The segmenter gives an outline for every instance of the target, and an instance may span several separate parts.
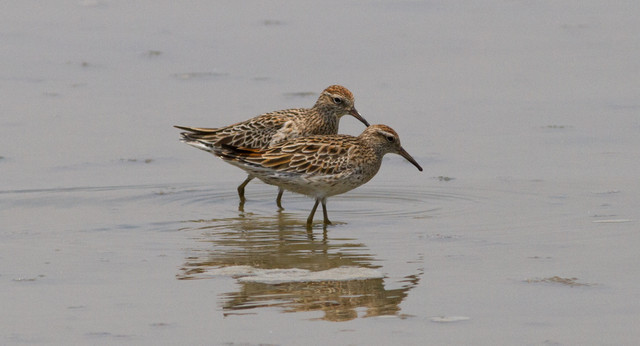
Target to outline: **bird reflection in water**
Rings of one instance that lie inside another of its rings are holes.
[[[304,221],[296,220],[294,215],[282,212],[275,216],[240,215],[233,218],[189,221],[181,231],[190,233],[200,245],[206,243],[212,245],[192,250],[176,277],[180,280],[185,280],[214,278],[221,273],[237,278],[240,287],[239,291],[221,294],[221,305],[225,315],[253,313],[253,309],[278,306],[284,312],[299,312],[322,311],[324,316],[319,319],[333,321],[345,321],[357,318],[385,315],[400,315],[400,305],[410,290],[418,284],[423,270],[417,269],[415,274],[405,276],[401,283],[393,283],[394,289],[386,289],[384,280],[374,257],[366,246],[355,239],[333,237],[329,238],[325,232],[320,240],[307,233]],[[309,279],[295,275],[275,282],[261,281],[259,277],[255,277],[256,272],[280,271],[311,273]],[[351,269],[356,273],[379,273],[372,276],[361,275],[332,277],[331,273],[341,268]],[[328,274],[319,279],[312,274]]]

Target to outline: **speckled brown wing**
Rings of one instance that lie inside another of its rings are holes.
[[[275,171],[282,173],[301,175],[311,174],[318,175],[331,175],[341,173],[346,170],[350,169],[347,153],[359,144],[355,137],[343,135],[334,135],[332,136],[314,136],[301,138],[287,142],[282,145],[264,150],[232,147],[234,146],[224,145],[224,149],[218,153],[223,159],[239,161],[244,164],[249,165],[264,171]]]
[[[205,142],[216,145],[217,142],[224,141],[224,143],[232,146],[246,148],[264,148],[268,147],[274,136],[279,131],[290,121],[296,116],[306,109],[290,109],[288,110],[278,111],[264,114],[248,120],[220,128],[203,128],[176,126],[174,127],[187,131],[189,131],[181,133],[183,141],[190,141]]]

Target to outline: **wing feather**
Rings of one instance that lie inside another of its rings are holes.
[[[247,148],[264,148],[268,146],[273,136],[294,116],[303,110],[298,109],[294,109],[286,111],[281,111],[266,113],[251,119],[224,127],[218,128],[206,128],[179,126],[173,126],[184,131],[181,139],[186,142],[195,141],[204,141],[214,144],[223,140],[227,144]]]
[[[240,148],[225,144],[223,148],[223,155],[217,154],[224,159],[238,161],[248,165],[247,169],[258,168],[262,171],[269,170],[280,173],[303,175],[311,174],[316,175],[328,175],[337,174],[348,168],[347,151],[352,147],[358,145],[354,137],[336,135],[334,136],[314,136],[292,140],[282,145],[266,149],[252,149]]]

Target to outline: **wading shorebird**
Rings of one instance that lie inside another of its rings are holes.
[[[421,171],[422,167],[402,148],[398,134],[391,128],[385,125],[370,125],[357,137],[346,135],[319,135],[292,139],[266,149],[254,149],[237,147],[231,140],[213,144],[203,141],[199,143],[224,160],[246,171],[251,177],[255,177],[268,184],[275,185],[282,189],[306,195],[315,199],[315,203],[307,219],[307,228],[311,227],[314,215],[319,203],[323,206],[324,225],[330,224],[326,207],[326,202],[328,197],[344,193],[365,184],[376,175],[381,165],[383,156],[388,153],[395,153],[405,158]]]
[[[359,114],[355,107],[353,94],[345,87],[338,85],[333,85],[326,88],[320,95],[313,107],[281,110],[263,114],[245,121],[219,128],[203,128],[179,126],[174,127],[188,132],[181,133],[181,141],[197,148],[210,152],[222,142],[230,146],[248,149],[266,149],[293,138],[316,135],[330,135],[338,133],[340,118],[348,113],[369,127],[369,123]],[[237,188],[240,200],[240,208],[245,202],[244,192],[245,186],[255,177],[250,171],[248,177]],[[281,200],[283,191],[280,187],[276,201],[278,207],[282,209]]]

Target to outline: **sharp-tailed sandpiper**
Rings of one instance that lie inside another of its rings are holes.
[[[344,193],[364,184],[374,177],[380,168],[383,156],[388,153],[395,153],[405,158],[422,172],[422,167],[402,148],[398,134],[391,128],[385,125],[371,125],[357,137],[346,135],[319,135],[295,138],[264,149],[251,149],[236,146],[231,137],[215,144],[205,141],[199,143],[224,160],[246,171],[250,177],[255,177],[268,184],[275,185],[280,188],[315,198],[315,204],[306,220],[309,228],[312,224],[314,215],[319,203],[323,206],[324,224],[330,224],[326,207],[326,202],[328,197]]]
[[[369,127],[369,124],[359,113],[354,106],[354,96],[347,88],[339,85],[333,85],[326,88],[320,95],[313,107],[282,110],[263,114],[245,121],[219,128],[203,128],[179,126],[174,127],[187,131],[182,133],[181,141],[200,149],[212,152],[219,142],[223,142],[227,145],[247,149],[265,149],[291,139],[304,136],[337,134],[340,118],[348,113]],[[245,202],[244,192],[245,186],[255,177],[250,171],[247,179],[237,187],[241,207]],[[282,209],[281,200],[283,191],[280,187],[276,201],[278,206]]]

